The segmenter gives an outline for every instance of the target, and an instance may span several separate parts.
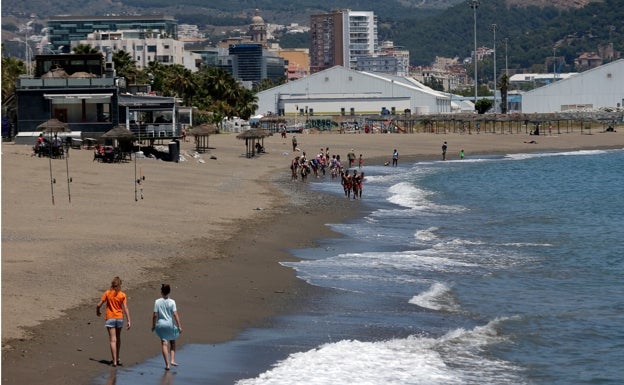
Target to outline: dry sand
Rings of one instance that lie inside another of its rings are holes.
[[[277,263],[292,258],[286,250],[311,244],[312,240],[332,235],[323,224],[338,221],[351,214],[356,203],[341,199],[319,200],[300,182],[290,182],[291,136],[283,140],[278,134],[265,139],[266,154],[250,159],[244,157],[244,142],[236,139],[234,133],[210,136],[211,151],[198,158],[192,157],[192,142],[182,143],[183,162],[175,163],[140,158],[136,163],[136,176],[145,176],[142,193],[135,189],[135,162],[108,164],[93,162],[92,150],[71,150],[69,160],[51,160],[55,205],[52,201],[49,159],[32,157],[30,146],[2,144],[2,379],[5,384],[85,384],[102,370],[110,355],[102,319],[95,317],[94,305],[115,275],[123,279],[133,321],[132,330],[124,331],[121,356],[127,366],[159,354],[158,340],[150,333],[151,308],[162,281],[172,283],[172,297],[177,300],[185,331],[179,343],[215,343],[233,338],[237,332],[273,314],[297,307],[297,298],[309,289],[295,278],[293,272]],[[388,162],[395,147],[400,153],[399,164],[416,159],[439,159],[442,141],[449,144],[447,159],[457,159],[461,148],[468,158],[473,154],[511,153],[624,147],[622,127],[616,133],[571,133],[536,137],[523,134],[308,134],[297,134],[300,149],[310,156],[326,147],[343,158],[351,148],[366,159],[364,164]],[[68,190],[67,169],[72,180]]]

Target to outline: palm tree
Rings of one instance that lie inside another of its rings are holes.
[[[99,50],[95,48],[88,44],[79,44],[72,49],[72,50],[74,54],[94,54],[99,53],[101,54]]]
[[[194,95],[197,88],[191,71],[180,65],[166,66],[166,75],[168,86],[173,92],[174,95],[183,99],[184,104],[189,105],[193,95]]]
[[[113,53],[112,59],[118,76],[125,77],[128,81],[132,80],[132,83],[136,84],[136,79],[139,71],[136,67],[136,62],[129,53],[123,50],[121,50]]]
[[[237,113],[242,119],[249,119],[252,115],[258,108],[257,104],[258,100],[257,96],[251,91],[246,89],[243,89],[236,105]]]
[[[6,100],[7,100],[14,94],[15,90],[15,83],[19,75],[26,73],[26,68],[24,62],[15,58],[11,57],[2,57],[1,62],[2,99],[2,104],[4,105]]]
[[[508,106],[507,100],[509,83],[509,79],[507,75],[508,74],[503,74],[500,78],[499,84],[499,88],[501,92],[501,113],[506,115],[507,111],[507,104]]]

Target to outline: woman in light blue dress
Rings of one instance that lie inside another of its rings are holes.
[[[154,306],[152,325],[152,330],[161,340],[163,357],[166,365],[165,370],[170,370],[170,365],[177,366],[175,359],[175,341],[179,334],[182,333],[182,329],[175,301],[168,297],[171,289],[169,284],[162,284],[161,289],[162,298],[156,300]]]

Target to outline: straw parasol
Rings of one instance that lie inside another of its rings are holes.
[[[69,76],[71,78],[95,78],[96,76],[96,75],[91,73],[82,71],[79,71],[74,73]]]
[[[68,124],[59,120],[55,118],[52,118],[38,125],[37,129],[41,130],[46,133],[68,132],[72,132]]]
[[[265,137],[272,136],[272,133],[265,129],[255,128],[244,131],[237,135],[237,139],[244,139],[246,144],[246,156],[249,158],[254,156],[256,152],[256,143],[261,143],[261,148],[265,148],[263,142]]]
[[[209,136],[218,132],[218,130],[215,124],[204,123],[198,126],[192,128],[191,133],[195,138],[196,146],[196,150],[198,153],[202,153],[206,152],[209,148]]]
[[[122,140],[131,140],[134,138],[134,134],[128,129],[123,125],[118,125],[105,133],[101,136],[102,138]]]
[[[60,68],[54,68],[47,72],[40,77],[45,78],[66,78],[69,76],[68,75],[64,69]]]

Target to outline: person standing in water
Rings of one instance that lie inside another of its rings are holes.
[[[445,141],[442,146],[442,160],[446,160],[447,144],[447,142]]]
[[[161,284],[161,298],[155,300],[152,321],[152,330],[160,338],[163,358],[165,362],[165,370],[170,370],[170,365],[177,366],[177,362],[175,361],[176,339],[182,331],[180,320],[177,310],[176,302],[169,297],[171,289],[169,284]]]

